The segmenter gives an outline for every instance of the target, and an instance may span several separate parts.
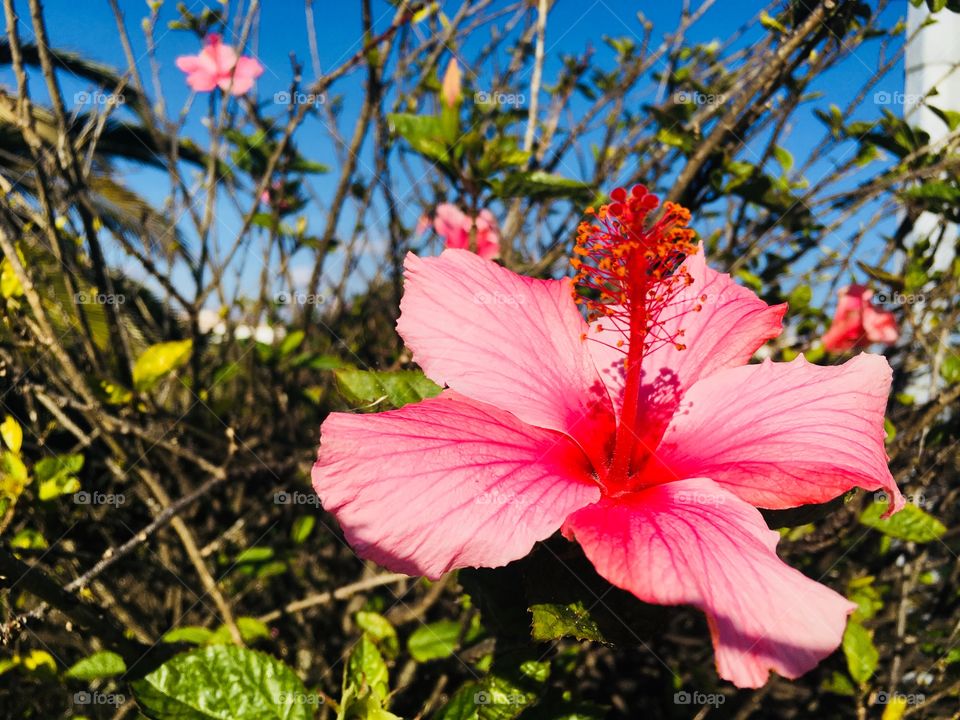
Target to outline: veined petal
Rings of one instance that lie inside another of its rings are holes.
[[[373,414],[332,413],[322,425],[320,452],[312,473],[313,485],[326,509],[337,517],[351,546],[361,555],[393,570],[435,578],[456,567],[496,567],[527,555],[535,542],[553,534],[570,513],[597,500],[600,494],[580,449],[564,435],[526,425],[507,412],[445,390],[440,396],[388,412]]]
[[[780,561],[775,551],[779,535],[767,529],[759,511],[708,479],[687,479],[653,487],[640,492],[603,500],[572,515],[564,527],[565,534],[576,539],[601,576],[647,602],[666,605],[691,604],[706,612],[714,645],[719,676],[741,687],[761,687],[771,669],[788,678],[796,678],[810,670],[840,644],[848,615],[856,605]]]
[[[523,277],[467,251],[449,249],[436,258],[421,259],[410,253],[405,261],[406,283],[397,329],[428,377],[474,399],[505,409],[526,423],[566,433],[586,445],[599,442],[612,417],[611,407],[582,336],[587,327],[572,298],[570,280],[540,280]]]
[[[886,490],[892,498],[891,509],[896,512],[905,502],[889,471],[884,444],[884,415],[892,374],[885,357],[863,353],[839,366],[810,365],[802,356],[789,363],[765,363],[724,370],[699,381],[685,395],[655,454],[658,461],[670,470],[668,477],[710,477],[752,505],[775,510],[828,501],[855,487]]]
[[[719,370],[745,364],[765,342],[778,336],[782,330],[782,320],[787,308],[785,304],[769,306],[752,291],[734,282],[729,274],[718,272],[708,267],[701,247],[696,255],[688,256],[683,264],[693,281],[660,320],[664,324],[667,335],[676,335],[685,347],[682,351],[671,345],[661,345],[643,359],[645,383],[653,383],[665,373],[675,377],[681,390]]]

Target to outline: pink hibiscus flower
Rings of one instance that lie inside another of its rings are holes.
[[[828,351],[837,353],[864,348],[873,343],[880,343],[890,346],[899,339],[899,328],[895,317],[892,312],[876,308],[872,303],[873,291],[861,285],[855,284],[838,290],[838,303],[831,326],[822,338],[824,348]]]
[[[475,221],[453,204],[443,203],[437,207],[433,223],[434,229],[444,240],[447,249],[470,249],[470,234]],[[476,217],[476,253],[482,258],[490,260],[499,257],[500,243],[499,229],[495,218],[489,210],[482,209]]]
[[[228,91],[235,96],[243,95],[251,89],[255,80],[263,73],[264,68],[256,59],[245,56],[238,57],[233,47],[223,43],[220,34],[210,33],[206,38],[204,47],[198,55],[179,56],[176,61],[177,67],[187,74],[187,82],[191,89],[198,92],[208,92],[219,86],[223,91]]]
[[[322,443],[312,475],[314,487],[358,554],[397,571],[434,578],[457,567],[496,567],[522,557],[558,530],[579,543],[602,577],[649,603],[694,605],[707,613],[720,676],[746,688],[764,685],[770,669],[792,679],[811,669],[839,645],[853,603],[780,561],[776,553],[779,534],[768,529],[757,507],[782,509],[830,500],[854,487],[887,490],[895,510],[905,503],[887,467],[882,422],[892,372],[883,356],[863,354],[840,366],[822,367],[805,362],[746,364],[765,341],[779,334],[785,306],[768,306],[749,290],[707,267],[702,250],[693,244],[688,211],[668,202],[660,221],[651,225],[646,216],[659,202],[639,185],[628,194],[621,189],[580,228],[573,262],[578,276],[557,281],[526,278],[463,250],[447,250],[435,259],[406,258],[406,285],[397,328],[426,374],[447,388],[437,397],[379,414],[332,413],[322,425]],[[589,325],[574,299],[587,306]]]

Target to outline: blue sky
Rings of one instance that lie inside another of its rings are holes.
[[[638,10],[654,23],[654,45],[677,24],[680,3],[645,0],[630,3],[622,0],[558,0],[549,17],[545,84],[555,76],[563,53],[582,53],[586,47],[594,48],[594,63],[609,68],[615,56],[604,40],[605,36],[638,38],[642,30],[636,16]],[[248,49],[267,67],[256,88],[261,102],[289,87],[291,74],[290,53],[294,52],[304,67],[305,85],[313,79],[303,1],[297,0],[263,0],[259,30]],[[45,4],[49,32],[54,47],[74,51],[117,68],[126,67],[113,16],[106,0],[87,0],[80,15],[77,0],[48,0]],[[314,15],[320,59],[324,70],[333,69],[356,52],[361,43],[360,3],[356,0],[315,0]],[[173,0],[165,1],[157,33],[160,79],[169,112],[174,115],[190,96],[181,72],[173,65],[177,55],[196,53],[200,44],[192,33],[167,29],[167,23],[178,16]],[[875,42],[819,82],[825,95],[817,106],[832,102],[843,107],[877,65]],[[740,0],[720,0],[689,35],[695,42],[724,41],[757,12],[757,4]],[[335,156],[319,119],[309,119],[297,135],[298,146],[306,157],[335,166]],[[119,0],[142,74],[149,78],[145,40],[139,24],[147,11],[144,0]],[[800,113],[787,145],[801,165],[805,154],[822,132],[822,125],[813,116],[811,111]],[[342,128],[350,129],[361,99],[362,71],[336,85],[334,92],[343,95]],[[154,173],[129,168],[125,176],[130,185],[159,203],[168,191],[168,182]],[[200,124],[207,98],[196,98],[185,131],[200,144],[206,144],[206,129]],[[386,28],[396,10],[384,0],[373,0],[377,30]],[[455,48],[460,58],[469,59],[489,37],[486,28],[475,34],[465,47]],[[652,80],[628,100],[636,110],[655,98],[657,86]],[[895,91],[902,90],[902,69],[898,64],[876,89]],[[318,198],[331,195],[336,175],[332,173],[311,181]],[[91,89],[88,84],[63,78],[65,96]],[[220,220],[226,233],[240,221],[230,209],[223,209]],[[23,18],[21,34],[30,38],[26,0],[15,0]],[[891,21],[906,14],[906,2],[894,2],[889,10]],[[31,91],[41,101],[46,97],[40,78],[34,74]],[[318,209],[307,209],[312,230],[319,231],[321,215]],[[204,6],[219,7],[219,3],[209,0],[187,4],[196,12]],[[0,84],[13,86],[12,74],[5,68],[0,71]],[[764,30],[755,29],[739,42],[756,40]],[[474,88],[483,88],[490,77],[473,77]],[[404,219],[412,226],[418,209],[410,207]],[[370,177],[373,163],[361,162],[361,174]],[[448,15],[455,12],[458,2],[442,3]],[[574,176],[578,169],[569,163],[562,171]],[[343,227],[353,223],[352,215],[344,213]],[[493,8],[511,5],[505,0],[494,0]],[[811,173],[826,172],[827,164]],[[113,259],[123,259],[117,249]],[[424,33],[426,23],[417,28]]]

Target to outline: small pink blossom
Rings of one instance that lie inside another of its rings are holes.
[[[447,249],[471,249],[470,241],[474,220],[453,204],[443,203],[437,207],[433,223],[434,229],[444,240]],[[489,210],[482,209],[476,217],[476,253],[483,259],[493,259],[499,257],[500,245],[499,229],[495,218]]]
[[[461,95],[462,75],[458,64],[455,59],[451,59],[447,67],[443,77],[441,89],[441,96],[447,107],[453,109],[461,99]]]
[[[838,303],[831,326],[822,338],[823,347],[828,351],[837,353],[864,348],[873,343],[879,343],[890,346],[899,339],[899,328],[895,317],[892,312],[876,308],[872,303],[873,291],[861,285],[855,284],[838,290]]]
[[[251,89],[255,80],[263,73],[264,68],[255,58],[244,56],[238,57],[233,47],[223,43],[220,34],[210,33],[206,38],[204,47],[198,55],[179,56],[176,61],[177,67],[187,74],[187,83],[195,92],[208,92],[217,87],[236,96],[243,95]]]
[[[659,201],[639,185],[629,193],[619,188],[579,231],[573,263],[578,275],[558,281],[527,278],[461,249],[449,249],[434,259],[408,255],[398,330],[427,376],[446,388],[436,397],[378,414],[332,413],[321,426],[322,442],[311,479],[326,509],[335,515],[356,553],[394,570],[434,578],[459,567],[497,567],[520,558],[558,530],[580,545],[601,576],[648,603],[692,605],[706,612],[720,676],[742,687],[760,687],[772,670],[789,679],[802,675],[839,646],[853,603],[778,559],[778,533],[768,529],[758,508],[781,509],[830,500],[855,487],[886,490],[896,511],[905,503],[887,467],[883,423],[892,370],[883,356],[864,353],[839,366],[816,366],[805,361],[748,363],[758,347],[779,334],[786,305],[768,306],[750,290],[709,268],[687,225],[689,212],[669,202],[655,225],[647,218]],[[586,322],[575,298],[588,309]]]

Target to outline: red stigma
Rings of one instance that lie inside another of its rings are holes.
[[[597,209],[588,208],[586,213],[595,219],[580,224],[571,262],[577,273],[574,278],[576,300],[585,306],[589,323],[601,318],[610,318],[608,324],[628,338],[640,338],[648,351],[654,344],[669,343],[680,346],[678,339],[662,332],[661,316],[663,312],[693,280],[680,265],[686,255],[695,253],[694,231],[686,226],[690,220],[690,211],[674,203],[666,203],[660,218],[652,223],[649,216],[659,205],[659,200],[642,185],[636,185],[628,192],[622,188],[615,188],[610,195],[612,202]],[[631,315],[642,315],[645,326],[633,327],[630,321]]]

